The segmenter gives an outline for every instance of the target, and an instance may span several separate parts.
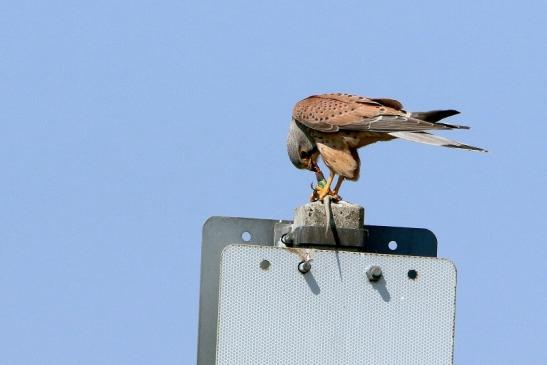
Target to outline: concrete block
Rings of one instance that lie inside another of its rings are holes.
[[[339,229],[345,228],[350,229],[358,229],[363,227],[364,223],[364,207],[342,201],[336,203],[332,202],[331,207],[334,225]],[[316,201],[301,206],[295,209],[294,220],[293,227],[306,226],[326,226],[326,211],[324,203]]]

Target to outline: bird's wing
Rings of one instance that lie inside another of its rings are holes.
[[[392,108],[396,110],[403,110],[403,104],[398,101],[394,99],[386,98],[371,98],[370,100],[378,103],[385,106]]]
[[[297,103],[293,110],[293,119],[312,129],[324,132],[336,132],[343,130],[380,132],[403,131],[421,131],[437,129],[451,129],[460,127],[441,123],[427,122],[413,117],[404,110],[401,103],[393,99],[379,98],[375,99],[347,94],[323,94],[311,96]]]

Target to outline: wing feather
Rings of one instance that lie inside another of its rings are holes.
[[[447,138],[422,132],[418,133],[410,132],[390,132],[389,134],[395,137],[411,141],[425,144],[434,145],[452,148],[456,148],[480,152],[487,152],[487,150],[477,147],[461,143],[457,141],[451,140]]]
[[[438,130],[452,129],[455,127],[445,124],[439,124],[427,122],[417,119],[405,116],[397,115],[383,115],[372,118],[368,118],[349,125],[340,126],[340,129],[345,130],[384,132],[386,133],[394,131],[415,131]]]

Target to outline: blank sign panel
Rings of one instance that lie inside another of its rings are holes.
[[[295,249],[247,245],[230,245],[224,249],[221,260],[218,328],[217,337],[217,364],[225,365],[264,364],[326,364],[451,364],[453,356],[456,274],[454,265],[445,259],[341,251],[306,249]],[[309,272],[303,274],[298,268],[302,261],[310,262]]]

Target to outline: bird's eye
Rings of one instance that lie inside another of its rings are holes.
[[[302,149],[299,153],[301,159],[304,159],[309,157],[309,155],[306,151],[302,151]]]

